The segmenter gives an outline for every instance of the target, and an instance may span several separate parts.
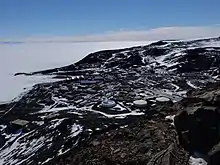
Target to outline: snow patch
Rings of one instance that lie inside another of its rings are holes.
[[[43,136],[39,137],[41,138],[31,140],[28,145],[26,142],[25,137],[32,134],[35,131],[31,131],[30,133],[24,134],[9,135],[7,136],[11,138],[10,139],[0,150],[0,164],[14,164],[18,165],[21,164],[26,161],[36,152],[45,145],[45,140],[47,139]],[[20,160],[19,157],[24,157],[27,159]]]
[[[66,118],[61,118],[63,119],[56,119],[51,121],[51,125],[48,127],[51,129],[53,129],[60,125]]]
[[[40,126],[44,125],[44,121],[33,121],[32,123],[36,124]]]
[[[193,88],[195,89],[199,89],[199,87],[198,87],[193,84],[192,83],[191,81],[187,81],[187,85],[188,85]]]
[[[203,48],[204,47],[220,47],[220,41],[213,41],[209,42],[201,42]]]
[[[165,120],[169,120],[172,121],[171,124],[172,125],[174,126],[174,121],[175,115],[169,115],[171,116],[167,116],[166,115]]]
[[[196,158],[192,156],[190,156],[189,161],[189,165],[208,165],[208,164],[204,159],[200,158]]]
[[[83,131],[83,127],[79,125],[75,124],[73,124],[71,128],[71,132],[69,133],[71,133],[70,137],[72,138],[75,137]]]

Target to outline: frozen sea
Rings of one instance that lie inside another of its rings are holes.
[[[52,81],[51,77],[41,76],[14,76],[15,73],[20,72],[30,72],[58,67],[60,67],[74,63],[78,61],[87,55],[92,52],[109,49],[113,49],[130,47],[134,46],[147,45],[153,42],[151,41],[130,41],[124,42],[91,42],[69,43],[18,43],[14,44],[8,43],[0,44],[0,75],[1,79],[0,88],[0,103],[7,102],[17,98],[18,96],[22,95],[22,93],[31,88],[34,84],[44,82]]]

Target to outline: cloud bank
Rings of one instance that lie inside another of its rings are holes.
[[[121,31],[111,32],[100,34],[91,35],[79,36],[65,36],[61,36],[39,37],[32,37],[24,39],[24,41],[29,42],[96,42],[117,41],[150,41],[161,40],[182,39],[193,39],[198,38],[215,37],[219,37],[220,35],[220,25],[215,25],[213,26],[182,26],[166,27],[156,28],[147,30],[143,30]]]

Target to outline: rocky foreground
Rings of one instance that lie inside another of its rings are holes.
[[[172,165],[185,164],[202,165],[206,164],[213,165],[220,165],[220,84],[217,83],[200,90],[191,91],[186,98],[182,99],[180,102],[173,104],[169,102],[158,105],[151,109],[152,113],[146,117],[140,118],[139,121],[128,125],[128,126],[102,132],[89,138],[84,144],[73,151],[68,155],[57,159],[53,164],[77,164],[81,165],[88,164],[95,164],[99,165],[104,164],[127,164],[131,165],[135,164],[160,165]]]
[[[219,82],[220,54],[220,38],[213,38],[191,41],[160,41],[149,45],[117,50],[109,50],[92,53],[76,63],[65,67],[30,73],[17,73],[16,77],[22,74],[29,76],[46,75],[52,75],[57,82],[38,84],[20,98],[8,104],[0,105],[1,124],[0,129],[0,164],[80,164],[84,165],[97,164],[145,164],[149,165],[202,164],[219,165],[220,120],[219,108],[220,88]],[[102,107],[106,98],[115,104],[110,107]]]

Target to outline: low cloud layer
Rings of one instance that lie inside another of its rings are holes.
[[[126,31],[110,32],[102,34],[90,35],[81,36],[73,37],[72,36],[66,37],[59,36],[45,37],[34,37],[26,38],[25,41],[28,42],[85,42],[106,41],[151,41],[160,40],[181,39],[193,39],[197,38],[214,37],[219,37],[220,35],[220,25],[216,25],[214,26],[187,26],[183,27],[179,26],[173,27],[164,27],[146,30],[130,31]]]

